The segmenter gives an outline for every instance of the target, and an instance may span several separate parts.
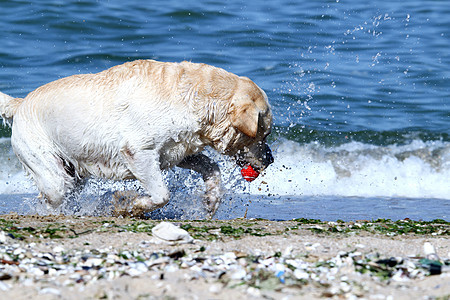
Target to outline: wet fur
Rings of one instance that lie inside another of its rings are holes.
[[[36,183],[41,193],[53,207],[58,207],[68,192],[72,191],[81,178],[92,176],[118,180],[129,179],[139,179],[148,192],[146,196],[137,197],[130,208],[132,214],[140,215],[165,205],[169,199],[169,193],[160,170],[176,166],[192,169],[201,173],[207,187],[206,204],[208,212],[213,215],[217,209],[220,199],[220,171],[217,164],[201,153],[204,146],[210,146],[222,154],[239,156],[250,161],[258,170],[263,170],[270,162],[261,149],[251,145],[265,145],[265,139],[271,130],[272,114],[265,93],[251,80],[208,65],[187,62],[177,63],[166,63],[149,60],[138,60],[117,66],[96,74],[75,75],[52,82],[38,88],[23,99],[13,98],[0,92],[0,113],[5,122],[12,125],[11,143],[17,156]]]

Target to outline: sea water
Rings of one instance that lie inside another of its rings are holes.
[[[250,78],[266,91],[274,112],[274,128],[269,140],[276,161],[259,178],[250,184],[243,181],[234,162],[207,149],[207,154],[221,163],[224,198],[217,218],[260,217],[274,219],[309,217],[327,220],[346,220],[380,218],[449,219],[450,187],[450,54],[447,49],[450,44],[450,5],[445,1],[375,1],[367,2],[345,1],[205,1],[190,3],[183,1],[146,2],[140,1],[4,1],[0,3],[0,91],[18,97],[23,97],[42,84],[73,74],[98,72],[117,64],[136,59],[155,59],[165,61],[189,61],[207,63]],[[44,209],[36,198],[38,191],[25,175],[10,146],[10,129],[0,127],[0,212],[37,213]],[[177,168],[164,173],[172,194],[171,204],[151,216],[156,218],[175,217],[187,218],[200,217],[203,186],[198,174]],[[66,205],[65,212],[78,214],[103,213],[113,190],[142,189],[137,182],[112,182],[90,178],[75,200]]]

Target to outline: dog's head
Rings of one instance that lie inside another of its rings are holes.
[[[266,142],[266,138],[270,134],[272,125],[272,112],[265,92],[249,79],[245,77],[240,77],[238,86],[236,92],[233,96],[230,107],[229,114],[232,126],[244,135],[242,139],[242,145],[235,154],[236,162],[242,167],[250,165],[257,173],[261,172],[273,162],[273,157],[270,149]]]

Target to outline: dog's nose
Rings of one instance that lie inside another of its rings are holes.
[[[265,145],[265,155],[264,153],[265,157],[266,167],[274,162],[274,160],[271,149],[270,148],[266,143]]]

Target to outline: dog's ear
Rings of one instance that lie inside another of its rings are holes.
[[[237,129],[242,132],[246,135],[250,137],[255,138],[257,134],[258,129],[259,115],[260,111],[259,110],[253,101],[245,101],[245,102],[234,105],[233,109],[230,116],[232,125]]]

